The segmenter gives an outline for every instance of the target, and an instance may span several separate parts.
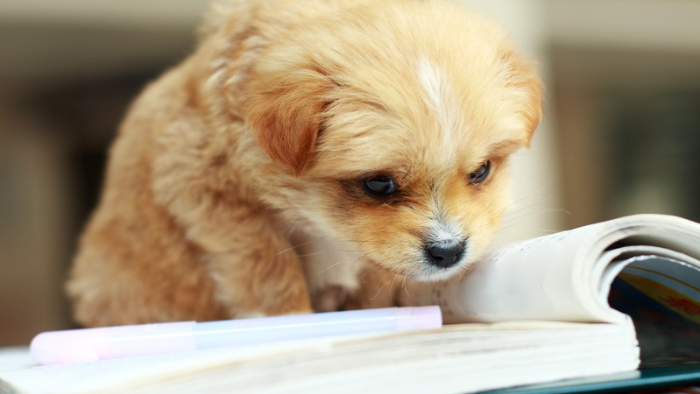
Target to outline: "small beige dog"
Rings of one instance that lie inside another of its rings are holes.
[[[441,280],[465,271],[488,247],[508,202],[507,157],[529,143],[541,113],[541,82],[496,25],[467,12],[451,1],[431,0],[216,0],[202,29],[200,44],[194,54],[147,88],[133,106],[112,149],[103,197],[83,236],[68,287],[79,323],[90,326],[177,320],[205,320],[308,312],[346,307],[368,307],[391,302],[391,297],[374,297],[377,290],[400,274],[419,281]],[[389,295],[396,286],[385,286]]]

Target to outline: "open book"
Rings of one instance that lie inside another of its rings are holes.
[[[296,392],[343,393],[464,393],[621,372],[633,377],[641,359],[633,321],[637,325],[642,349],[646,353],[644,336],[654,340],[662,329],[682,330],[690,342],[700,343],[692,334],[700,332],[700,225],[680,218],[657,215],[637,215],[542,237],[491,252],[468,276],[451,282],[412,287],[407,298],[413,305],[440,304],[446,322],[453,323],[439,330],[298,342],[234,349],[217,349],[165,355],[135,357],[79,364],[31,367],[24,351],[5,352],[5,359],[21,360],[15,364],[4,362],[0,351],[0,393],[167,393],[216,392],[277,393]],[[692,351],[670,362],[700,361]],[[650,347],[668,349],[666,341]],[[660,357],[668,362],[670,355]]]
[[[645,214],[626,217],[524,241],[492,251],[467,277],[437,286],[431,285],[413,293],[409,302],[418,305],[441,305],[445,322],[500,322],[537,320],[604,323],[626,325],[633,319],[641,343],[643,358],[647,367],[700,361],[700,224],[673,216]]]

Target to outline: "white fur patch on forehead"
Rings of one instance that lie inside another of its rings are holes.
[[[439,69],[426,58],[422,56],[418,63],[418,73],[419,79],[426,93],[426,102],[435,112],[441,128],[443,145],[445,152],[452,152],[454,134],[461,126],[459,112],[449,85]]]
[[[437,220],[429,229],[426,240],[428,244],[433,245],[451,246],[463,241],[464,236],[461,230],[456,226],[450,223],[446,223],[441,220]]]

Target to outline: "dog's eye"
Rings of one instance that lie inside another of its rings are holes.
[[[469,174],[468,179],[471,184],[477,184],[483,182],[488,176],[490,172],[491,165],[491,161],[486,161],[475,171]]]
[[[394,181],[390,177],[382,175],[377,176],[373,176],[369,177],[363,179],[363,186],[365,191],[370,195],[374,197],[386,197],[391,195],[397,191],[396,186]]]

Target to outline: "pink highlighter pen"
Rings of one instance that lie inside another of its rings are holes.
[[[39,334],[31,341],[30,352],[34,360],[40,365],[94,361],[129,356],[164,353],[220,347],[235,347],[295,340],[363,334],[440,328],[443,324],[439,306],[374,309],[284,316],[196,323],[195,321],[121,326],[46,332]]]

